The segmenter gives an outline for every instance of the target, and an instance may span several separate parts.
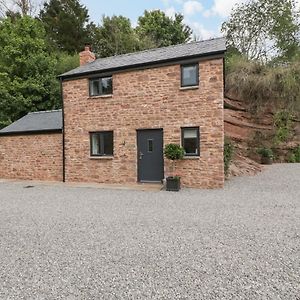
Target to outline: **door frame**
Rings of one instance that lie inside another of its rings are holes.
[[[158,182],[162,182],[164,178],[165,174],[165,167],[163,150],[164,148],[164,133],[163,128],[143,128],[139,129],[136,129],[136,151],[137,155],[136,159],[137,165],[136,164],[137,178],[137,182],[140,183],[149,183],[153,182],[154,183]],[[139,154],[138,137],[138,133],[142,131],[147,131],[149,130],[156,130],[161,131],[162,135],[162,174],[162,180],[160,181],[141,181],[139,177]]]

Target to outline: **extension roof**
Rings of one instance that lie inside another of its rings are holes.
[[[33,112],[29,113],[20,119],[16,121],[8,126],[0,130],[0,135],[14,135],[30,133],[42,133],[49,132],[62,131],[62,110],[53,110],[51,111],[45,111]]]
[[[208,40],[183,44],[160,48],[152,49],[128,54],[96,59],[95,61],[86,64],[60,75],[62,79],[70,77],[75,77],[94,73],[115,71],[125,69],[141,67],[146,67],[153,64],[164,63],[185,59],[211,55],[222,54],[226,51],[225,38],[217,38]]]

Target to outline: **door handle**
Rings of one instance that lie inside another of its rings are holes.
[[[143,157],[145,155],[141,152],[140,151],[139,157],[140,161]]]

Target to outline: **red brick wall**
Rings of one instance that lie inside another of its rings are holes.
[[[88,79],[78,79],[63,82],[63,88],[65,115],[66,157],[66,180],[71,181],[119,183],[135,183],[137,179],[137,158],[136,129],[163,128],[164,138],[164,144],[171,143],[180,143],[181,137],[181,127],[200,126],[200,157],[184,160],[177,163],[177,171],[182,177],[183,186],[203,188],[213,188],[222,187],[224,183],[223,166],[223,62],[221,58],[199,62],[199,68],[200,84],[198,89],[180,90],[180,65],[175,65],[156,68],[118,73],[113,75],[113,97],[97,97],[89,98],[88,91]],[[114,130],[114,159],[91,159],[89,155],[90,151],[89,131]],[[165,160],[165,175],[168,175],[168,168],[169,162]]]
[[[13,179],[39,180],[54,181],[62,181],[62,136],[61,132],[56,134],[21,135],[17,136],[0,136],[0,178]]]

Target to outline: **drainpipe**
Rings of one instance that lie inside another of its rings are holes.
[[[62,109],[62,160],[63,166],[62,164],[63,170],[63,182],[65,182],[65,128],[64,123],[65,125],[64,118],[64,107],[63,90],[62,79],[60,76],[60,91],[61,95]]]
[[[226,73],[225,66],[225,55],[224,53],[223,62],[223,96],[225,99],[225,87],[226,81],[225,77]]]

